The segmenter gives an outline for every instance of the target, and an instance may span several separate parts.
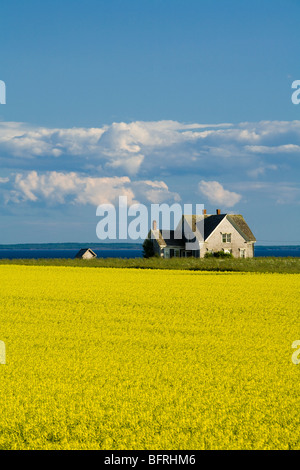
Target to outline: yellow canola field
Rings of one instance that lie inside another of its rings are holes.
[[[0,338],[6,345],[6,364],[0,364],[0,449],[175,449],[300,449],[299,381],[300,367],[292,362],[292,342],[299,339],[299,274],[203,273],[180,271],[24,266],[2,265],[0,269]]]

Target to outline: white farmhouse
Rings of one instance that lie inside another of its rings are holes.
[[[166,237],[161,230],[156,227],[156,222],[154,221],[153,226],[148,235],[148,239],[152,241],[154,252],[163,258],[182,257],[194,257],[201,258],[205,257],[206,253],[214,253],[222,251],[225,253],[230,253],[236,258],[248,258],[254,256],[254,243],[257,241],[242,215],[222,214],[218,208],[215,215],[210,215],[203,211],[203,215],[199,216],[193,215],[183,215],[181,220],[175,230],[169,230]]]

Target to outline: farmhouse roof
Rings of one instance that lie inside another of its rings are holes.
[[[194,233],[196,230],[196,222],[204,217],[204,240],[206,240],[220,223],[226,216],[226,214],[220,214],[216,215],[208,215],[200,216],[196,215],[188,216],[183,215],[182,218],[182,224],[184,220],[185,219],[190,222],[192,230]]]
[[[206,240],[220,223],[226,216],[226,214],[222,214],[218,215],[209,215],[204,217],[204,240]]]
[[[242,215],[227,215],[227,218],[230,222],[243,237],[248,241],[256,241],[256,239]]]
[[[183,237],[181,238],[175,237],[175,230],[169,230],[169,236],[170,237],[162,239],[165,241],[166,246],[180,246],[184,247],[185,245],[185,241]]]
[[[232,225],[241,235],[246,241],[251,241],[255,242],[256,239],[242,215],[221,214],[211,215],[205,214],[204,216],[200,216],[196,215],[187,216],[183,215],[181,219],[182,224],[185,218],[191,226],[193,232],[197,231],[196,230],[196,223],[200,218],[204,217],[204,240],[205,242],[212,233],[225,218],[229,221]],[[156,239],[157,242],[161,248],[168,246],[184,246],[185,242],[183,237],[182,239],[175,238],[175,230],[169,230],[170,234],[168,238],[164,238],[160,229],[150,230],[148,237],[149,237],[152,231],[152,237]]]
[[[207,239],[221,222],[225,217],[241,235],[247,241],[256,241],[256,239],[248,225],[242,215],[238,214],[233,215],[229,214],[218,214],[214,215],[204,215],[204,240],[208,240]],[[195,231],[196,227],[196,221],[199,216],[193,215],[192,218],[192,230]]]
[[[150,230],[148,234],[148,238],[153,239],[155,239],[160,247],[162,248],[166,246],[166,243],[164,239],[160,230],[158,229],[154,230]]]
[[[151,234],[153,235],[152,236],[157,242],[160,247],[163,248],[167,246],[180,246],[184,247],[185,246],[185,242],[183,238],[176,238],[175,235],[175,230],[169,230],[169,236],[164,238],[160,229],[155,229],[157,230],[150,230],[148,234],[148,238],[151,238]]]

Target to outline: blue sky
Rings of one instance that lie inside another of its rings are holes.
[[[300,79],[299,53],[300,45],[299,21],[300,5],[298,0],[222,1],[178,0],[122,0],[6,1],[1,2],[0,35],[0,79],[5,81],[7,89],[6,105],[0,105],[0,191],[1,243],[84,241],[96,241],[96,206],[104,202],[115,203],[118,195],[128,195],[129,200],[146,203],[161,202],[202,203],[213,213],[219,206],[223,212],[243,213],[260,243],[300,243],[300,186],[300,107],[291,103],[292,82]]]

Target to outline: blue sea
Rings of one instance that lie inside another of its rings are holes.
[[[6,249],[0,248],[0,259],[44,259],[59,258],[74,259],[79,249],[45,249],[41,248],[37,249]],[[258,246],[255,249],[255,257],[300,257],[300,246],[286,246],[282,247]],[[142,258],[142,247],[139,249],[93,249],[98,258]]]
[[[55,258],[74,259],[79,250],[77,249],[15,249],[11,250],[7,249],[0,249],[0,259],[48,259]],[[106,249],[101,250],[93,249],[93,250],[97,255],[98,258],[138,258],[142,257],[142,247],[140,250],[132,249],[118,249],[112,250]]]

